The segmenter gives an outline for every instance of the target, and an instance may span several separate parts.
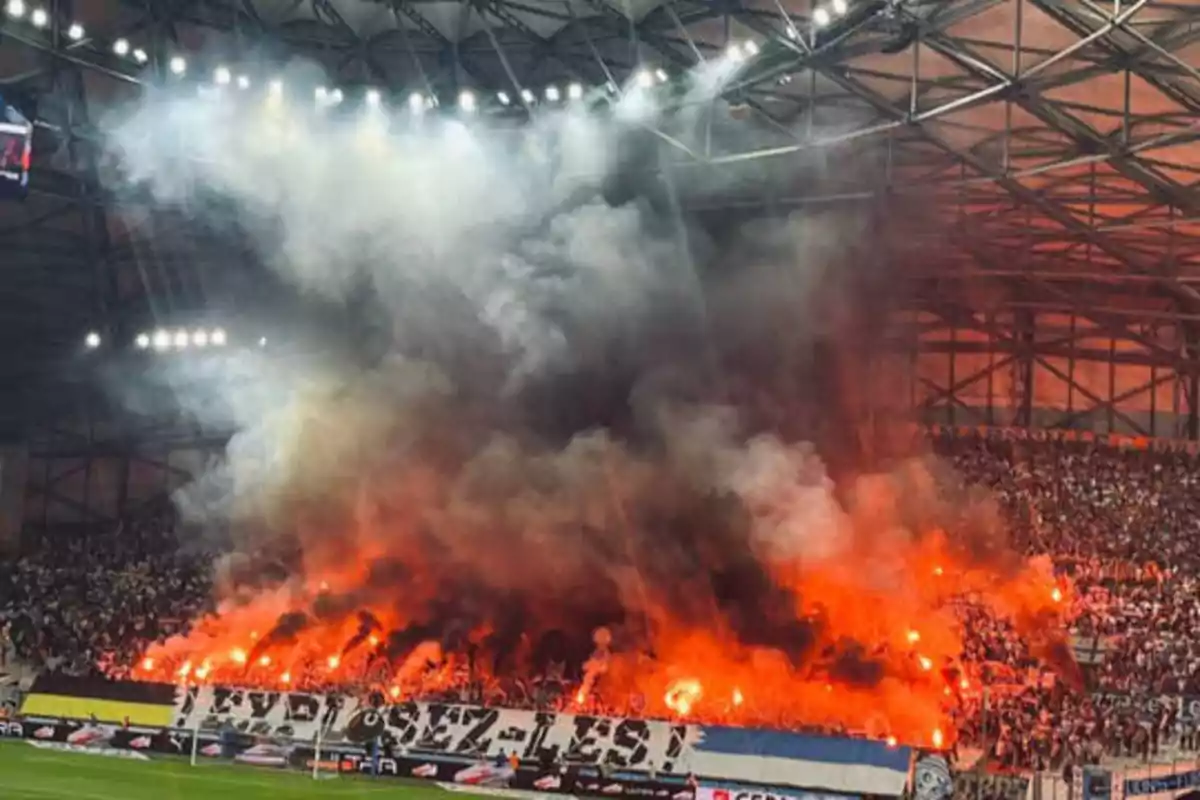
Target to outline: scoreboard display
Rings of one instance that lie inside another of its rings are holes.
[[[32,151],[32,126],[25,123],[0,121],[0,191],[8,194],[24,192],[28,185]]]

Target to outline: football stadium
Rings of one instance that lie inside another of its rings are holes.
[[[439,798],[721,800],[1195,800],[1200,789],[1200,1],[1177,0],[0,0],[0,382],[0,799]]]

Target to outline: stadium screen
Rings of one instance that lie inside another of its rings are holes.
[[[28,185],[32,150],[32,126],[20,123],[0,122],[0,191],[7,194],[24,193]]]

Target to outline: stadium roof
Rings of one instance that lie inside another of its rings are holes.
[[[24,201],[0,201],[0,267],[4,307],[0,335],[8,343],[1,376],[10,388],[78,347],[84,333],[154,313],[203,307],[212,271],[237,266],[240,246],[196,229],[177,214],[127,201],[115,205],[104,188],[93,120],[103,110],[142,91],[142,84],[170,78],[172,57],[187,58],[189,70],[211,70],[218,62],[311,60],[348,91],[370,85],[399,98],[418,88],[452,95],[464,88],[491,94],[571,80],[599,87],[647,67],[678,72],[724,51],[731,43],[754,41],[762,53],[718,102],[723,112],[743,117],[759,131],[753,150],[673,151],[678,162],[713,171],[853,148],[859,168],[764,192],[703,198],[704,205],[786,208],[877,202],[911,194],[913,202],[888,203],[886,225],[902,231],[893,253],[924,312],[1003,334],[1026,312],[1077,313],[1114,336],[1142,341],[1151,357],[1180,353],[1149,331],[1165,326],[1188,332],[1200,316],[1200,8],[1197,2],[1057,0],[651,0],[433,0],[52,0],[42,27],[31,18],[39,0],[14,0],[0,19],[0,94],[35,111],[38,123],[31,193]]]

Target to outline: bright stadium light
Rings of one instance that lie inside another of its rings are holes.
[[[85,338],[85,344],[88,349],[95,349],[99,347],[101,343],[101,339],[100,334],[94,331],[90,331]]]
[[[171,335],[165,330],[159,329],[155,331],[153,338],[153,345],[156,350],[160,351],[164,351],[170,347],[171,341]]]
[[[575,82],[570,84],[568,87],[568,97],[572,100],[580,100],[583,96],[583,86],[579,83]]]
[[[743,49],[746,54],[751,57],[758,55],[759,51],[759,47],[757,43],[753,41],[746,41],[743,45]]]
[[[655,77],[659,83],[665,83],[668,81],[669,77],[666,71],[661,68],[657,68],[654,73]]]
[[[186,330],[179,330],[174,334],[173,341],[174,346],[178,349],[186,349],[190,342],[190,338]]]
[[[270,96],[277,99],[283,96],[283,81],[277,78],[272,80],[271,80],[268,86],[268,91]]]
[[[376,89],[368,89],[365,95],[365,98],[367,105],[373,108],[377,108],[381,104],[382,98],[380,91]]]
[[[134,50],[132,54],[134,59],[140,64],[145,64],[148,60],[148,55],[144,49],[139,48]]]
[[[521,97],[523,102],[527,105],[531,104],[535,101],[535,97],[533,93],[530,89],[526,88],[521,90]]]
[[[26,8],[24,0],[8,0],[5,7],[6,14],[11,17],[18,19],[23,17],[26,12]]]
[[[206,347],[209,342],[209,336],[207,331],[201,329],[193,332],[192,337],[192,344],[197,347]]]
[[[847,0],[832,0],[832,8],[835,14],[840,16],[846,14],[848,10],[848,5]]]
[[[469,90],[464,90],[459,94],[458,101],[458,105],[459,109],[465,112],[470,113],[474,112],[477,107],[477,101],[474,93]]]
[[[41,8],[37,8],[31,13],[30,20],[31,24],[38,28],[43,28],[47,26],[49,21],[49,16],[46,10]]]
[[[813,22],[816,27],[820,28],[828,25],[831,20],[831,18],[828,10],[823,7],[819,7],[813,11]]]
[[[643,69],[636,72],[634,77],[635,83],[638,87],[643,89],[650,88],[653,84],[653,76],[650,71]]]
[[[180,56],[173,56],[169,62],[169,68],[172,73],[176,75],[181,75],[185,72],[187,67],[185,59]]]
[[[545,96],[547,101],[552,102],[558,102],[561,98],[561,94],[559,88],[553,84],[545,88]]]
[[[74,22],[68,27],[67,34],[68,38],[74,41],[79,41],[84,38],[85,32],[81,24]]]
[[[251,87],[251,82],[248,76],[244,75],[239,75],[237,78],[237,85],[239,89],[243,90],[247,90]]]
[[[408,105],[410,110],[414,113],[419,113],[425,108],[425,97],[419,92],[412,92],[408,99]]]
[[[329,95],[330,101],[335,105],[339,104],[343,101],[344,97],[342,90],[336,87]]]
[[[216,328],[211,332],[210,341],[214,346],[224,346],[227,340],[226,333],[223,328]]]
[[[214,80],[217,85],[227,85],[232,81],[232,76],[230,71],[227,67],[221,66],[214,71]]]
[[[150,346],[151,340],[149,334],[143,332],[138,334],[135,339],[135,345],[138,349],[145,350]]]
[[[510,105],[511,100],[508,94],[503,91],[499,91],[496,96],[501,105],[506,106]]]
[[[124,57],[130,53],[130,45],[128,40],[122,38],[115,41],[113,47],[113,51],[116,55]]]

